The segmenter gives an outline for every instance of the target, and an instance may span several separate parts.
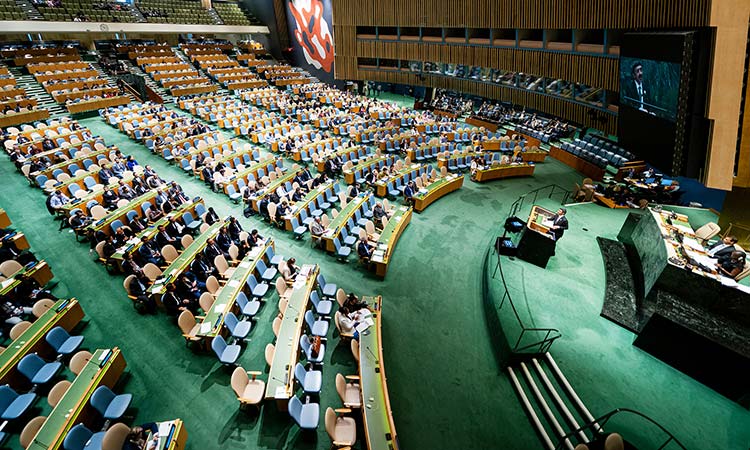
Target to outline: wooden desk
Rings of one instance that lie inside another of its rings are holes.
[[[98,72],[96,70],[88,68],[88,64],[85,68],[73,70],[66,70],[65,72],[53,73],[39,73],[33,74],[38,82],[42,82],[52,80],[66,80],[72,77],[79,78],[86,78],[98,76]]]
[[[0,229],[3,229],[8,227],[11,225],[11,221],[8,216],[6,211],[4,209],[0,208]]]
[[[354,184],[356,180],[355,177],[356,172],[366,169],[381,162],[386,162],[390,161],[392,165],[395,161],[395,157],[391,156],[381,156],[379,157],[371,158],[352,167],[351,169],[343,171],[344,178],[345,184]]]
[[[242,170],[237,172],[223,187],[224,192],[228,195],[227,189],[231,184],[238,193],[239,191],[237,180],[242,179],[247,182],[247,177],[252,174],[257,181],[258,177],[257,174],[260,169],[264,169],[267,174],[271,170],[273,170],[276,166],[276,160],[269,156],[262,160],[254,163]]]
[[[323,240],[325,249],[330,252],[335,252],[335,246],[333,240],[339,236],[343,227],[345,226],[349,218],[351,218],[360,207],[368,202],[371,194],[361,195],[352,200],[347,203],[346,207],[342,208],[338,216],[329,222],[328,230],[322,235],[321,239]]]
[[[11,234],[6,235],[2,240],[4,241],[8,239],[12,241],[18,250],[25,250],[31,248],[26,237],[22,232],[15,231]]]
[[[289,231],[293,231],[292,220],[294,218],[298,218],[302,210],[306,209],[318,195],[324,192],[333,186],[333,181],[330,181],[318,186],[307,193],[303,199],[291,205],[291,213],[282,217],[285,225],[285,230]]]
[[[316,169],[320,172],[325,171],[325,162],[330,159],[336,156],[344,157],[346,155],[349,161],[353,155],[354,157],[362,147],[358,146],[356,147],[349,147],[343,148],[339,147],[336,151],[332,153],[327,156],[320,158],[318,164],[317,162]],[[368,147],[364,147],[366,150],[366,156],[372,155],[372,150]]]
[[[220,88],[214,84],[208,85],[190,86],[175,88],[171,89],[170,94],[177,97],[182,96],[201,93],[214,92]]]
[[[101,190],[89,192],[86,196],[79,198],[75,197],[71,198],[71,201],[65,204],[60,209],[65,212],[66,217],[70,215],[70,211],[74,209],[79,208],[87,214],[90,212],[87,207],[87,203],[92,200],[96,200],[101,205],[103,202],[103,192],[107,189],[113,189],[119,192],[119,181],[122,181],[123,183],[132,187],[133,175],[126,178],[120,179],[116,182],[111,183],[105,186],[105,188]]]
[[[498,128],[498,124],[481,118],[473,115],[468,118],[465,121],[467,124],[485,128],[486,129],[491,132],[496,132]]]
[[[377,247],[371,259],[376,275],[384,278],[387,272],[389,263],[397,242],[403,232],[410,222],[412,215],[412,207],[408,206],[399,206],[396,210],[382,231],[377,242]]]
[[[544,223],[553,218],[553,212],[539,206],[535,205],[532,209],[518,244],[518,257],[523,260],[543,268],[545,268],[550,257],[554,255],[555,251],[556,241],[550,234],[550,227]]]
[[[179,220],[185,212],[190,212],[194,215],[195,207],[199,204],[203,204],[203,200],[199,198],[197,200],[182,204],[176,209],[171,212],[138,233],[124,245],[117,249],[117,251],[110,257],[120,263],[123,259],[125,254],[133,254],[139,249],[142,244],[141,238],[145,237],[154,238],[158,232],[159,225],[166,225],[172,217],[177,217]]]
[[[108,235],[113,233],[110,226],[115,220],[122,220],[129,211],[137,209],[139,210],[139,216],[144,213],[140,209],[141,204],[148,202],[152,204],[151,208],[157,206],[150,201],[155,198],[160,191],[167,190],[164,186],[160,189],[153,189],[131,200],[125,205],[110,212],[103,218],[90,224],[85,228],[85,232],[92,235],[97,232],[101,231]]]
[[[395,183],[398,179],[402,178],[408,174],[419,171],[423,167],[429,167],[427,166],[422,166],[417,163],[413,163],[410,165],[406,166],[397,173],[392,175],[385,179],[382,179],[375,183],[376,195],[379,197],[386,197],[388,194],[387,184],[391,183]]]
[[[549,154],[551,157],[556,159],[596,181],[602,180],[606,171],[602,168],[573,154],[561,149],[556,146],[551,146]]]
[[[508,165],[491,166],[485,169],[477,170],[473,180],[480,183],[485,181],[512,177],[531,176],[534,174],[535,165],[525,164],[512,164]]]
[[[35,263],[32,267],[24,266],[18,271],[0,283],[0,299],[13,291],[25,279],[32,278],[42,287],[46,285],[53,277],[50,266],[43,259]]]
[[[77,156],[72,159],[64,160],[58,163],[52,165],[40,171],[31,173],[32,178],[41,174],[46,176],[49,178],[54,178],[52,175],[55,170],[61,169],[73,176],[76,174],[67,172],[67,167],[73,164],[77,164],[81,169],[85,170],[82,164],[78,164],[87,159],[91,159],[94,163],[99,165],[99,160],[98,156],[103,155],[108,164],[112,163],[107,157],[109,152],[118,149],[115,147],[110,147],[84,154],[79,151],[76,155],[80,154],[82,156]]]
[[[176,419],[172,421],[161,422],[156,425],[161,428],[168,428],[173,431],[169,433],[159,433],[159,435],[155,450],[185,450],[188,434],[185,425],[181,419]],[[149,433],[146,442],[150,441],[151,437],[151,433]]]
[[[59,325],[70,332],[84,316],[83,310],[77,300],[73,299],[59,299],[53,306],[37,319],[16,339],[10,343],[6,349],[0,355],[0,384],[11,384],[17,375],[16,367],[21,359],[29,353],[38,352],[48,346],[44,338],[51,329]]]
[[[382,297],[369,297],[363,296],[363,300],[373,307],[372,319],[374,324],[360,334],[359,374],[360,380],[363,424],[365,431],[367,446],[368,450],[398,450],[399,446],[386,381],[387,379],[383,364],[383,351],[381,326],[382,320]]]
[[[131,101],[129,97],[123,95],[115,97],[96,99],[68,104],[65,106],[71,114],[73,114],[97,110],[109,107],[124,105],[128,104]]]
[[[227,281],[216,298],[210,310],[206,312],[201,324],[200,330],[195,335],[200,337],[205,341],[210,340],[221,333],[222,328],[227,313],[235,309],[235,304],[237,296],[242,292],[246,285],[246,281],[254,271],[259,260],[263,258],[267,249],[274,246],[273,241],[267,237],[264,244],[253,248],[238,265],[232,275]]]
[[[427,193],[422,193],[418,192],[414,194],[414,199],[415,203],[414,208],[417,212],[420,212],[427,208],[430,204],[442,197],[462,187],[464,178],[463,174],[459,175],[450,175],[434,182],[427,187]]]
[[[50,117],[49,112],[45,109],[36,109],[29,111],[16,113],[12,114],[0,115],[0,127],[5,127],[38,121],[46,119]]]
[[[93,415],[94,410],[88,402],[96,389],[100,386],[114,387],[126,367],[126,362],[120,350],[116,347],[112,349],[98,349],[73,381],[58,403],[50,413],[33,439],[27,450],[53,450],[61,448],[64,439],[70,429],[76,424]]]
[[[182,252],[163,272],[161,277],[157,279],[154,283],[148,290],[151,295],[156,296],[161,296],[166,290],[166,285],[174,282],[193,261],[198,253],[203,251],[207,245],[207,241],[216,237],[222,227],[229,223],[228,218],[213,224],[204,232],[200,235],[186,248]],[[214,264],[211,260],[210,264]]]
[[[270,193],[275,192],[278,187],[283,185],[287,182],[291,183],[296,175],[296,173],[290,170],[289,173],[282,177],[275,180],[265,187],[260,194],[256,193],[257,194],[251,197],[251,203],[252,207],[255,211],[259,211],[258,203],[264,198],[270,194]]]
[[[299,351],[299,342],[305,322],[304,315],[307,309],[310,295],[316,286],[319,269],[317,265],[304,265],[297,276],[288,304],[286,312],[283,316],[275,346],[275,351],[266,384],[265,399],[275,399],[280,410],[286,410],[288,400],[294,393],[294,368],[298,359]],[[333,351],[332,347],[329,351]]]

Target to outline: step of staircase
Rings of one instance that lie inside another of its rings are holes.
[[[128,7],[131,14],[136,20],[136,22],[143,23],[147,22],[147,20],[142,14],[139,9],[132,5],[129,5]]]
[[[33,5],[29,0],[15,0],[16,5],[22,10],[29,20],[45,20],[43,16]]]
[[[9,67],[9,70],[16,80],[17,85],[25,90],[27,97],[37,100],[37,107],[41,109],[46,109],[53,117],[67,114],[67,109],[63,106],[58,104],[54,99],[32,75],[22,73],[21,69],[17,67]]]
[[[542,355],[531,356],[507,368],[511,382],[532,425],[540,438],[545,449],[554,450],[562,439],[562,449],[572,450],[579,444],[590,442],[594,437],[592,432],[580,431],[570,437],[565,438],[575,430],[594,422],[594,418],[562,372],[549,352]],[[596,424],[593,429],[603,430]]]
[[[216,25],[224,25],[224,21],[223,20],[218,13],[214,8],[209,8],[207,11],[209,16],[211,17]]]

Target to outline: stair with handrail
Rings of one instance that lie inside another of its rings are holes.
[[[518,396],[534,428],[547,450],[555,450],[558,441],[562,442],[562,448],[573,450],[579,444],[587,444],[599,433],[603,432],[602,428],[596,424],[593,416],[573,388],[549,352],[542,355],[525,358],[507,367],[507,371],[514,389]],[[595,423],[591,429],[584,429],[581,424]],[[570,432],[576,430],[575,434]]]

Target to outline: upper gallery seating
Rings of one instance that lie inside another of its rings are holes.
[[[236,2],[213,2],[213,7],[226,25],[255,25],[259,24],[259,21],[247,11],[242,9]]]
[[[0,0],[0,20],[6,21],[17,20],[27,20],[26,16],[22,9],[16,4],[14,0]]]
[[[137,20],[130,9],[128,5],[112,1],[102,0],[62,0],[58,3],[61,6],[51,7],[48,5],[37,6],[38,11],[44,16],[46,20],[55,21],[73,21],[114,22],[136,22]]]
[[[214,20],[209,14],[207,10],[202,7],[200,1],[194,0],[138,0],[136,4],[147,21],[156,23],[209,24],[215,24]]]

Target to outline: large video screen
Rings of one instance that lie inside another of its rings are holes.
[[[643,113],[659,117],[674,122],[676,117],[681,70],[680,63],[622,56],[620,62],[620,104],[630,106]]]

